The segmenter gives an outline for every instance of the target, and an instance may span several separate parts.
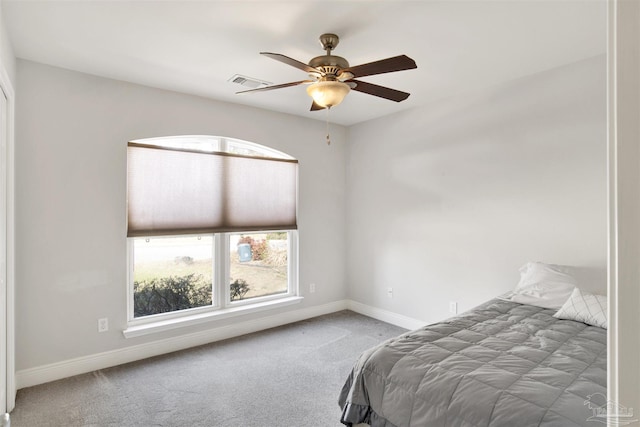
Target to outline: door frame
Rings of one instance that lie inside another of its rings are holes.
[[[640,300],[640,270],[637,265],[640,254],[640,148],[638,144],[640,133],[637,118],[640,114],[640,29],[638,25],[640,18],[640,3],[634,0],[608,0],[608,79],[608,185],[609,267],[608,306],[609,319],[608,338],[608,401],[629,409],[636,414],[640,411],[640,394],[636,385],[640,382],[640,368],[636,357],[640,348],[640,336],[637,332],[640,327],[640,318],[637,307]],[[617,419],[617,414],[613,414],[612,420]]]
[[[6,412],[10,412],[15,406],[16,389],[15,368],[15,177],[14,171],[15,161],[15,146],[14,142],[15,130],[15,93],[9,77],[4,66],[0,61],[0,88],[7,98],[6,157],[7,166],[6,171],[6,251],[7,261],[6,268],[7,272],[6,283],[6,347],[6,385],[0,383],[0,387],[6,387]]]

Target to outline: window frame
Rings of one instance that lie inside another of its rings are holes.
[[[278,302],[283,301],[287,305],[302,299],[299,295],[298,270],[298,230],[259,230],[257,231],[213,233],[213,248],[212,267],[213,271],[212,296],[212,304],[204,306],[138,317],[134,317],[134,240],[144,238],[138,237],[127,238],[127,261],[128,265],[127,284],[127,330],[124,331],[126,336],[129,329],[134,330],[138,327],[156,324],[163,330],[173,328],[168,326],[181,320],[212,318],[219,316],[226,317],[236,311],[240,314],[251,312],[251,307],[259,311],[270,306],[278,306]],[[230,235],[243,233],[248,234],[267,233],[275,231],[287,233],[288,256],[287,265],[287,292],[251,298],[235,301],[230,301]],[[179,236],[156,236],[151,238],[170,238]]]
[[[224,298],[223,307],[236,307],[270,301],[289,297],[297,295],[297,268],[294,270],[292,261],[294,257],[294,247],[293,241],[296,237],[297,233],[293,230],[261,230],[259,231],[235,232],[221,233],[221,245],[224,246],[224,258],[223,268],[221,274],[224,274],[221,283],[230,283],[230,257],[231,253],[230,246],[230,236],[233,234],[260,234],[274,232],[287,232],[287,248],[288,252],[287,267],[287,292],[233,301],[230,300],[230,284],[223,285],[224,291],[222,295]],[[292,282],[291,278],[296,276],[295,285],[295,293],[292,287]],[[295,257],[295,265],[297,266],[297,254]],[[297,241],[295,242],[295,248],[297,248]]]
[[[253,230],[211,233],[185,234],[181,236],[213,235],[213,248],[212,267],[213,271],[212,288],[212,304],[210,305],[138,317],[134,317],[134,239],[143,237],[127,237],[126,253],[127,265],[127,294],[126,298],[127,326],[123,331],[124,338],[130,338],[230,317],[242,315],[298,303],[302,301],[299,290],[299,255],[298,230],[266,230]],[[230,234],[258,234],[283,231],[288,232],[287,292],[235,301],[230,301]],[[154,141],[160,145],[164,142],[169,146],[175,146],[171,140],[182,141],[182,144],[209,145],[204,151],[236,152],[236,149],[245,150],[256,153],[255,158],[260,156],[296,160],[291,156],[278,150],[255,143],[234,138],[200,135],[186,135],[152,138],[132,142]],[[178,235],[169,235],[165,236],[152,236],[148,238],[163,238],[178,237]]]
[[[144,237],[137,237],[127,238],[127,259],[128,264],[127,287],[127,321],[128,325],[138,325],[177,318],[185,316],[186,311],[190,315],[198,314],[220,308],[217,296],[217,268],[216,264],[218,257],[217,246],[218,234],[213,234],[212,263],[211,267],[213,272],[212,279],[212,304],[204,306],[138,317],[135,317],[134,312],[135,305],[134,302],[134,266],[135,262],[134,255],[134,239],[144,239]],[[151,239],[181,237],[192,237],[200,235],[184,235],[158,236],[148,237]]]

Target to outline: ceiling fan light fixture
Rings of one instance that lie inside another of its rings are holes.
[[[331,81],[319,81],[307,87],[307,92],[311,98],[312,97],[316,104],[320,105],[321,107],[330,108],[339,105],[350,91],[350,86],[342,82],[333,80]]]

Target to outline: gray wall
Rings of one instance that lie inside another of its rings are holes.
[[[448,317],[448,301],[457,301],[460,312],[513,288],[519,279],[518,268],[529,260],[581,266],[599,270],[600,283],[588,285],[606,293],[607,226],[606,169],[606,61],[604,55],[534,75],[499,86],[435,102],[427,106],[351,127],[348,132],[347,171],[348,286],[350,299],[429,322]],[[393,299],[387,296],[387,287],[393,287]]]
[[[326,146],[323,122],[310,120],[96,77],[20,60],[18,66],[16,145],[17,288],[16,297],[17,371],[232,323],[236,318],[139,338],[124,339],[121,332],[126,326],[126,261],[125,198],[126,142],[132,139],[160,136],[191,134],[228,136],[266,145],[290,154],[299,160],[299,185],[300,287],[305,302],[280,311],[294,310],[344,299],[346,295],[344,226],[345,166],[345,128],[332,125],[332,146]],[[107,316],[110,321],[110,332],[98,334],[96,321]],[[306,292],[312,281],[317,286],[314,295]],[[258,318],[259,313],[240,320]]]

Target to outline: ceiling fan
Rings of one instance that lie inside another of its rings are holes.
[[[266,91],[305,84],[310,84],[306,91],[313,99],[311,111],[319,110],[333,107],[341,103],[345,96],[352,90],[398,102],[405,100],[409,97],[409,93],[361,81],[355,79],[361,77],[418,68],[415,61],[405,55],[401,55],[356,66],[350,66],[347,60],[339,56],[331,55],[331,51],[339,44],[339,37],[334,34],[328,33],[320,36],[319,40],[326,54],[312,59],[306,64],[281,54],[266,52],[261,52],[261,54],[309,73],[309,79],[237,92],[237,94]]]

